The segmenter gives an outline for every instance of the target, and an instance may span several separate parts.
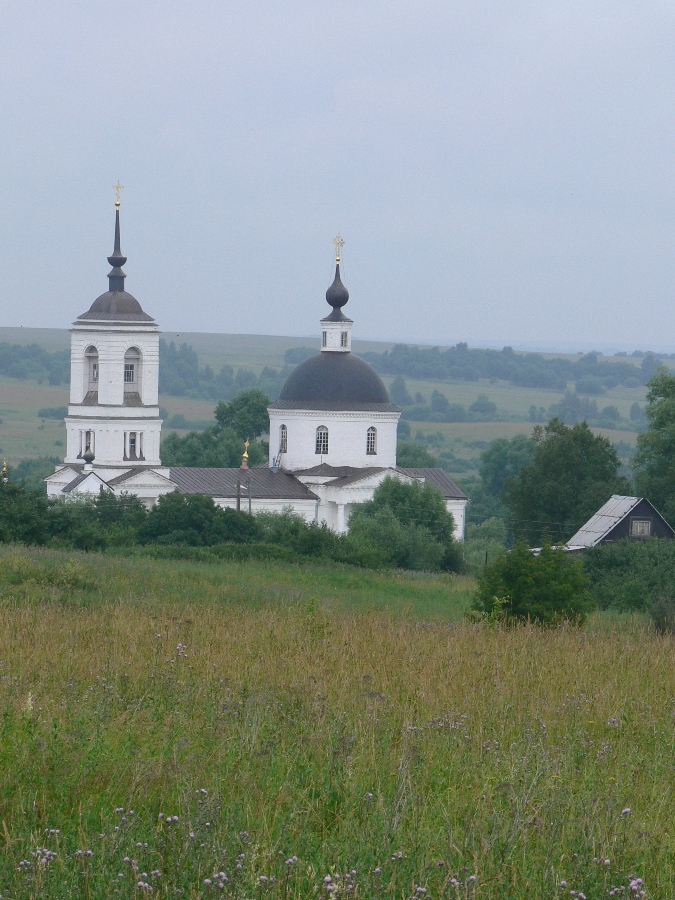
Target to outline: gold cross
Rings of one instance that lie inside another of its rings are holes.
[[[116,193],[116,198],[115,205],[116,209],[119,209],[121,204],[121,191],[125,187],[120,183],[119,178],[117,184],[113,188]]]
[[[248,449],[250,445],[250,443],[248,439],[247,438],[244,445],[245,447],[245,451],[243,455],[244,460],[249,458],[248,452]]]
[[[332,242],[335,249],[335,255],[336,263],[339,263],[341,260],[341,250],[345,243],[339,232]]]

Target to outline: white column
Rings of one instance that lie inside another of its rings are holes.
[[[345,508],[345,503],[337,503],[337,516],[336,529],[338,533],[343,533],[346,531]]]

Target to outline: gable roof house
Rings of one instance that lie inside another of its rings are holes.
[[[675,531],[655,508],[651,502],[643,498],[614,495],[566,542],[565,549],[571,552],[625,539],[642,540],[652,537],[672,540],[675,536]]]
[[[431,484],[440,491],[455,521],[455,537],[464,538],[467,497],[443,469],[437,468],[401,468],[396,461],[397,431],[400,409],[391,402],[385,385],[372,367],[351,352],[352,321],[342,311],[350,296],[340,277],[341,238],[336,238],[335,278],[325,295],[331,312],[321,320],[320,351],[296,367],[285,382],[278,400],[268,407],[270,422],[270,457],[267,465],[249,469],[246,452],[240,468],[166,467],[160,462],[161,421],[158,402],[159,326],[126,289],[120,240],[119,198],[116,204],[114,251],[109,260],[109,290],[94,301],[89,311],[79,316],[71,329],[71,370],[70,401],[66,418],[67,444],[65,459],[46,480],[49,496],[65,498],[107,491],[134,494],[150,506],[165,492],[210,495],[218,506],[252,511],[278,511],[290,507],[309,521],[325,522],[335,532],[347,532],[352,506],[371,499],[376,488],[386,477]]]

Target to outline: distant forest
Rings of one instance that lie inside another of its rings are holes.
[[[595,353],[585,354],[575,361],[564,358],[548,358],[538,353],[516,353],[510,346],[500,350],[472,349],[464,342],[450,348],[422,348],[400,344],[383,353],[367,352],[362,355],[379,373],[393,375],[402,375],[419,380],[455,380],[476,381],[482,378],[502,380],[523,387],[565,390],[570,381],[575,381],[578,393],[599,394],[618,385],[633,387],[646,384],[661,363],[661,359],[652,353],[646,354],[640,368],[629,362],[608,361]]]
[[[564,358],[549,358],[537,353],[517,353],[509,346],[500,351],[469,348],[464,342],[450,348],[422,348],[400,344],[382,353],[366,352],[361,355],[380,373],[424,380],[446,381],[490,379],[505,381],[521,387],[546,388],[563,391],[574,381],[577,394],[597,396],[616,386],[635,387],[647,383],[662,361],[657,355],[646,352],[639,367],[627,361],[610,361],[594,353],[585,354],[575,361]],[[160,340],[160,392],[169,395],[208,399],[230,399],[243,390],[256,386],[275,400],[291,368],[317,352],[308,346],[287,350],[282,368],[265,367],[259,375],[249,369],[223,365],[218,372],[210,366],[200,366],[197,353],[192,346]],[[20,345],[0,342],[0,375],[20,379],[34,379],[54,385],[67,384],[69,380],[69,354],[68,350],[51,352],[36,344]]]

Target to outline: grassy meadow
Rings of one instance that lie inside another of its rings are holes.
[[[194,563],[2,547],[0,551],[0,893],[3,898],[228,897],[249,898],[520,898],[636,896],[672,899],[675,880],[675,835],[671,810],[675,796],[675,675],[673,638],[656,636],[642,621],[592,616],[584,629],[492,628],[462,621],[474,585],[464,578],[263,563]]]

